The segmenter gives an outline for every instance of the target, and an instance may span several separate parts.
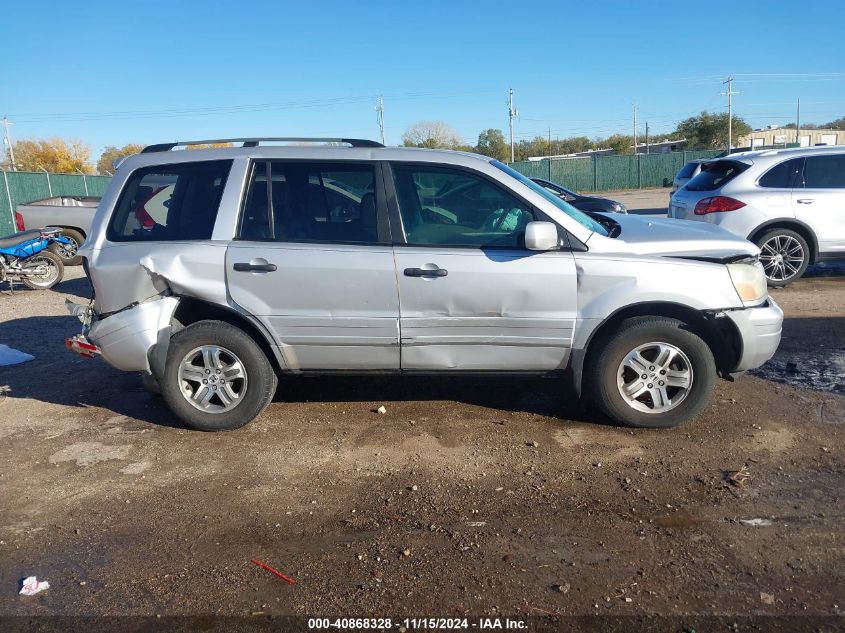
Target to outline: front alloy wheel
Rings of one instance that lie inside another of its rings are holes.
[[[593,402],[612,420],[630,426],[642,428],[666,428],[675,426],[697,415],[707,405],[716,376],[715,360],[711,349],[694,327],[676,319],[654,316],[631,317],[618,324],[606,337],[602,336],[588,350],[586,370],[587,391]]]
[[[692,364],[684,352],[674,345],[663,342],[650,342],[638,346],[625,356],[618,369],[617,376],[617,386],[622,397],[629,406],[639,411],[650,413],[660,413],[669,411],[680,405],[690,392],[693,385],[693,375]]]

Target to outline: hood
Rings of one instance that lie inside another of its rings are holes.
[[[759,255],[759,249],[756,245],[717,226],[706,223],[682,220],[613,214],[612,219],[620,225],[621,230],[618,236],[599,240],[589,239],[589,247],[604,252],[618,252],[643,255],[668,256],[717,261]]]

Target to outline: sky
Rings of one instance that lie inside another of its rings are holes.
[[[518,115],[514,122],[515,138],[587,136],[591,138],[632,132],[632,103],[637,102],[638,134],[643,135],[647,121],[653,137],[703,110],[726,111],[724,78],[734,75],[734,111],[754,127],[794,122],[797,98],[801,99],[801,121],[823,123],[845,115],[845,46],[841,37],[845,2],[808,0],[665,2],[637,1],[550,2],[448,1],[244,1],[189,0],[112,2],[9,2],[0,13],[0,117],[8,115],[12,140],[59,136],[91,144],[94,162],[105,145],[246,136],[340,136],[379,139],[374,100],[383,95],[387,144],[400,144],[403,130],[420,120],[441,120],[453,126],[468,144],[475,144],[481,129],[508,129],[507,91],[512,86]]]

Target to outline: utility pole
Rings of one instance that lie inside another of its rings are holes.
[[[9,125],[10,125],[6,116],[3,117],[4,137],[4,143],[7,148],[7,154],[9,158],[11,171],[16,171],[16,167],[12,142],[9,133]]]
[[[728,97],[728,144],[727,150],[729,155],[732,147],[732,96],[735,94],[739,94],[732,91],[733,76],[729,76],[727,80],[722,83],[727,85],[727,91],[720,94]]]
[[[514,148],[513,121],[514,117],[518,116],[518,111],[514,108],[513,101],[513,90],[511,87],[509,90],[508,110],[509,122],[510,146],[511,162],[514,162],[515,158]]]
[[[800,96],[797,101],[796,124],[796,143],[800,148]]]
[[[384,118],[384,106],[383,97],[379,96],[377,100],[377,104],[375,108],[377,115],[377,119],[380,131],[380,137],[382,145],[386,144],[385,143]]]
[[[647,121],[645,125],[646,135],[646,154],[650,154],[649,139],[649,125]]]
[[[633,118],[633,143],[634,155],[638,154],[637,153],[637,110],[636,101],[632,102]]]
[[[552,155],[551,132],[551,128],[548,128],[548,154],[550,160]]]

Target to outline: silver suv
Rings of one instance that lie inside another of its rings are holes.
[[[764,266],[769,285],[784,286],[803,276],[808,265],[819,261],[845,258],[845,146],[832,146],[740,153],[704,163],[702,172],[671,197],[669,217],[704,222],[722,227],[757,244],[761,249],[760,259]]]
[[[201,430],[233,430],[257,416],[272,400],[280,373],[561,373],[614,421],[641,427],[670,427],[698,414],[707,403],[717,374],[727,379],[765,362],[774,354],[781,336],[782,310],[769,298],[756,246],[715,227],[613,214],[588,216],[499,161],[468,153],[409,148],[386,148],[370,141],[323,139],[323,146],[266,144],[292,139],[236,139],[242,147],[171,152],[186,143],[152,146],[120,165],[94,219],[91,235],[80,251],[96,294],[90,305],[72,307],[83,322],[83,333],[66,342],[76,352],[98,354],[116,369],[141,372],[154,379],[171,410],[188,425]]]

